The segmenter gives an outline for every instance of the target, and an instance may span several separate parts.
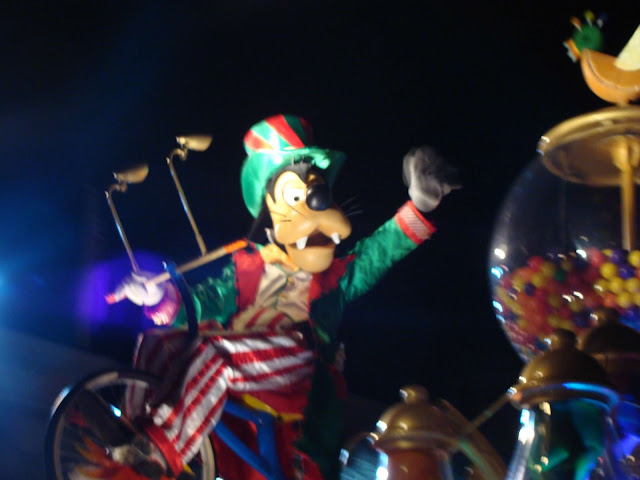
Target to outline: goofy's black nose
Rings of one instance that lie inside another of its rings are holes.
[[[306,203],[311,210],[318,211],[326,210],[331,205],[331,192],[328,184],[324,183],[316,183],[308,187],[306,191]]]

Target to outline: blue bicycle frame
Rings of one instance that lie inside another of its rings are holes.
[[[276,446],[275,429],[275,417],[269,413],[252,410],[231,401],[227,400],[223,409],[224,412],[244,420],[252,422],[256,427],[259,453],[255,452],[243,442],[222,422],[218,422],[214,430],[217,436],[226,444],[241,458],[268,480],[286,480],[284,473],[281,466]],[[184,277],[176,271],[176,265],[168,262],[165,267],[179,290],[184,304],[188,324],[189,338],[194,341],[199,334],[198,324],[192,297]]]

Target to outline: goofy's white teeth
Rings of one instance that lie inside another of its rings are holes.
[[[307,239],[308,241],[308,236],[306,236],[301,238],[296,241],[296,247],[300,250],[304,249],[306,247]]]
[[[332,235],[331,233],[331,238],[336,245],[340,244],[340,237],[338,233],[333,233]]]

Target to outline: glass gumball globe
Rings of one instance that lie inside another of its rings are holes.
[[[637,189],[640,182],[640,107],[626,106],[608,108],[567,120],[544,134],[538,142],[538,157],[526,167],[509,191],[497,217],[491,242],[488,266],[493,305],[496,315],[510,342],[525,361],[547,349],[546,337],[556,328],[567,328],[579,335],[592,326],[592,312],[603,307],[611,307],[620,311],[623,322],[640,331],[640,245],[637,240],[638,218],[636,208]]]

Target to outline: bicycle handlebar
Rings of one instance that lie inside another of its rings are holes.
[[[220,258],[237,250],[244,248],[248,245],[248,240],[242,239],[230,243],[218,248],[182,265],[176,267],[175,269],[178,274],[182,274]],[[164,272],[144,282],[146,286],[152,286],[168,280],[172,277],[169,272]],[[106,303],[113,304],[125,299],[125,295],[117,295],[114,293],[110,293],[105,296]]]

